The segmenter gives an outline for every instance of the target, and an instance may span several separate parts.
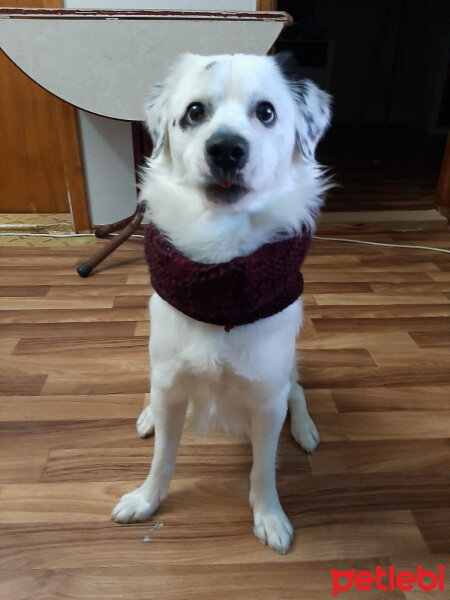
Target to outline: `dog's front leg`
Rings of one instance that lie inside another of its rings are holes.
[[[268,404],[256,405],[251,410],[251,437],[253,453],[253,464],[250,479],[250,503],[253,508],[254,518],[254,533],[263,543],[267,544],[281,554],[286,553],[290,546],[293,536],[293,529],[281,506],[276,487],[276,479],[275,466],[279,435],[286,416],[287,408],[287,398],[290,387],[288,383]]]
[[[147,520],[168,494],[169,484],[175,468],[176,455],[181,437],[187,406],[187,399],[185,393],[179,385],[166,390],[161,389],[152,385],[151,396],[151,402],[155,423],[155,444],[154,455],[149,475],[140,487],[122,497],[112,512],[111,518],[118,522],[126,523]]]

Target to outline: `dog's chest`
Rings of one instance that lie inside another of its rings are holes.
[[[214,372],[205,372],[194,375],[181,376],[179,380],[188,394],[190,401],[188,413],[190,429],[199,433],[204,433],[212,431],[224,431],[233,435],[238,438],[247,438],[249,434],[249,416],[253,405],[261,401],[261,392],[259,384],[238,375],[228,367],[223,367]]]

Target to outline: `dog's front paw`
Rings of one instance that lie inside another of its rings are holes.
[[[137,489],[124,495],[119,501],[111,513],[111,519],[117,522],[124,523],[139,522],[148,520],[153,513],[159,507],[160,501],[158,497],[148,497],[141,488],[137,488]]]
[[[273,512],[259,513],[255,511],[254,516],[254,534],[262,543],[266,544],[275,550],[280,554],[286,554],[290,547],[293,539],[294,533],[293,527],[284,512],[281,509]]]
[[[300,420],[291,420],[291,432],[294,438],[306,452],[312,453],[316,449],[320,442],[320,437],[317,429],[312,419],[308,415]]]
[[[150,435],[154,432],[154,418],[152,409],[150,403],[141,413],[137,421],[136,425],[137,431],[140,437],[146,437]]]

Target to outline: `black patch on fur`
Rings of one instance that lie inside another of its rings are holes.
[[[291,88],[297,100],[300,101],[304,100],[307,84],[307,80],[303,79],[302,69],[295,56],[291,51],[283,51],[273,56],[282,74]]]
[[[315,110],[319,111],[323,118],[327,114],[326,107],[327,102],[326,97],[322,97],[314,98],[313,89],[317,86],[306,79],[302,79],[301,68],[293,54],[287,51],[274,55],[275,62],[289,87],[290,87],[299,111],[302,118],[297,126],[297,139],[302,153],[309,159],[314,159],[314,150],[319,140],[322,136],[326,128],[320,121],[318,114],[314,114]]]
[[[186,112],[180,120],[179,119],[179,124],[180,128],[184,131],[191,125],[188,121],[187,118],[187,114]]]
[[[176,121],[174,118],[172,125],[174,128],[176,125]]]
[[[307,127],[307,133],[310,139],[315,139],[319,134],[317,126],[312,115],[309,111],[305,110],[304,109],[303,113]]]
[[[179,121],[179,125],[182,130],[184,131],[189,128],[193,128],[197,127],[203,123],[204,121],[203,119],[197,122],[193,123],[189,121],[187,115],[187,110],[186,112],[183,116]]]
[[[288,51],[282,51],[282,52],[275,54],[274,58],[281,72],[286,79],[290,82],[297,84],[302,77],[301,68],[297,60],[292,52]]]

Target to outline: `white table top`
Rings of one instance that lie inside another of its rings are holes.
[[[170,11],[166,10],[87,10],[49,9],[10,9],[0,8],[0,42],[2,50],[30,77],[53,94],[82,109],[104,116],[126,120],[142,120],[144,101],[150,87],[164,77],[167,68],[180,53],[187,51],[206,55],[228,53],[265,54],[291,19],[285,12]]]

